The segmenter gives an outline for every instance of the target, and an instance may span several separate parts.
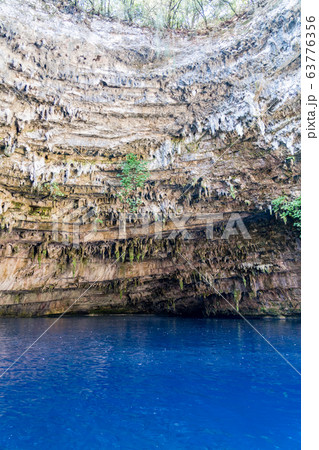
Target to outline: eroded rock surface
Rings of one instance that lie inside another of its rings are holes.
[[[0,221],[0,315],[37,315],[62,313],[78,299],[68,312],[146,312],[207,315],[236,314],[236,310],[248,315],[293,315],[300,311],[300,260],[298,231],[271,216],[271,201],[280,195],[299,196],[300,154],[300,16],[298,1],[269,1],[231,22],[220,25],[208,34],[161,33],[95,18],[62,13],[54,5],[37,0],[4,0],[0,5]],[[149,162],[150,178],[141,196],[143,202],[139,217],[128,220],[124,237],[120,216],[122,205],[118,198],[120,165],[129,151]],[[227,223],[233,226],[235,217],[242,219],[247,233],[237,226],[237,235],[227,235]],[[207,227],[207,214],[214,214],[214,226]],[[152,222],[148,229],[142,226],[143,216]]]

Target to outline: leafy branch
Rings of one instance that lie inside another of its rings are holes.
[[[287,219],[290,218],[294,220],[293,225],[301,231],[301,196],[295,199],[290,201],[287,196],[281,196],[272,201],[272,205],[275,213],[279,215],[279,217],[283,220],[286,225]]]

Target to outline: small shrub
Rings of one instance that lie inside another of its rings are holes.
[[[288,218],[290,218],[294,221],[293,225],[298,228],[301,233],[301,196],[295,199],[290,201],[287,196],[281,196],[272,201],[273,209],[275,213],[279,215],[279,217],[283,220],[286,225]]]
[[[51,183],[47,183],[47,185],[46,185],[51,195],[55,198],[60,197],[64,197],[65,195],[60,189],[57,183],[55,182]]]
[[[118,196],[123,203],[125,208],[126,208],[131,212],[137,212],[140,205],[141,205],[142,201],[138,196],[139,192],[143,189],[148,178],[149,174],[147,167],[147,162],[145,162],[138,160],[136,155],[131,153],[127,155],[125,162],[121,165],[121,173],[117,175],[121,180],[121,189]]]

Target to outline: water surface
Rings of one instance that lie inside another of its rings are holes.
[[[50,330],[0,381],[0,449],[7,449],[170,449],[300,449],[300,376],[263,341],[243,320],[166,318],[143,316],[105,316],[101,317],[72,317],[60,319]],[[54,321],[50,318],[32,319],[0,319],[0,369],[4,369]],[[296,320],[254,320],[253,324],[300,371],[300,323]]]

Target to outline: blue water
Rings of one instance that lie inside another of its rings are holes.
[[[263,341],[243,320],[168,318],[139,316],[63,317],[50,330],[0,381],[0,449],[198,449],[300,449],[300,376]],[[0,319],[0,369],[4,369],[54,321],[50,318],[32,319]],[[296,320],[254,320],[253,323],[290,362],[300,371],[300,323]]]

